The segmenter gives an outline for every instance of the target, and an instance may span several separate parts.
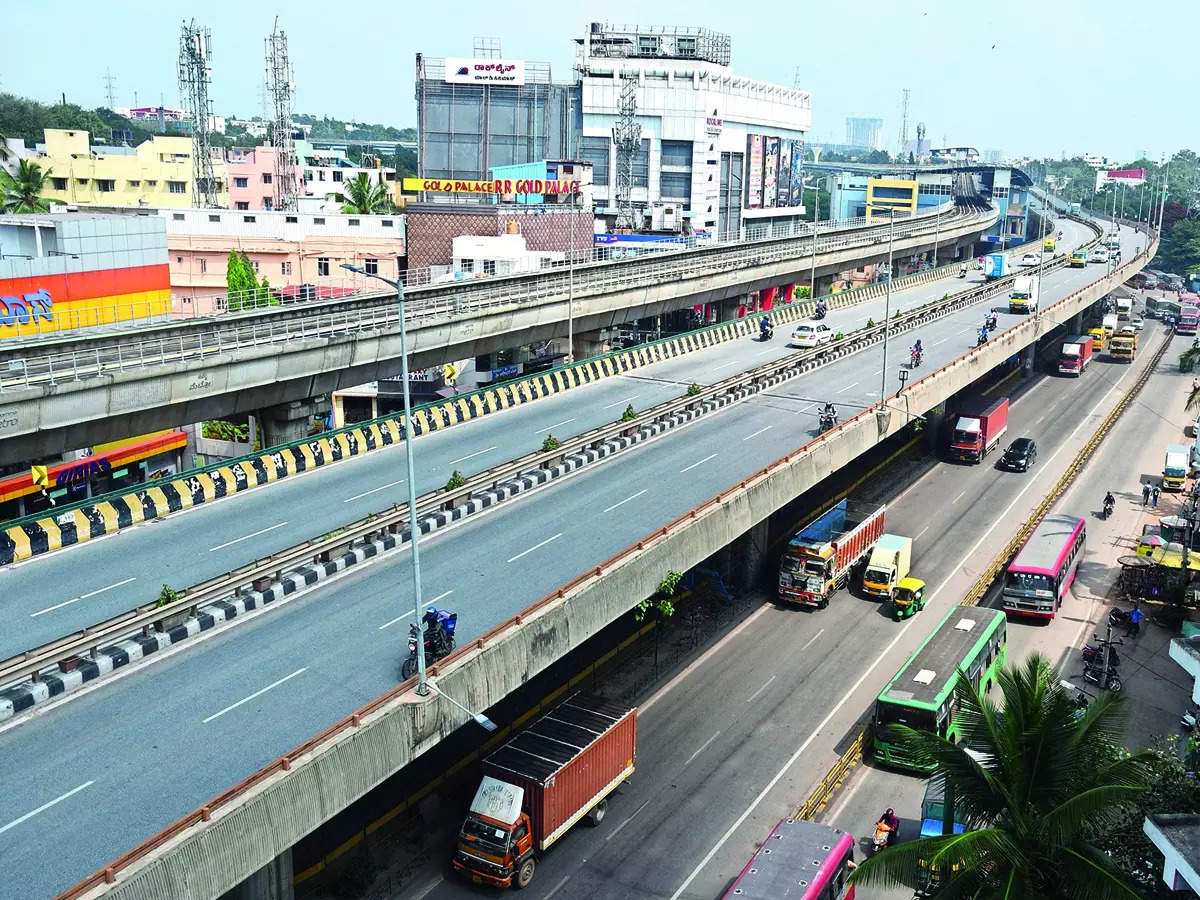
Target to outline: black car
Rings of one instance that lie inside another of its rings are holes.
[[[1037,457],[1037,450],[1035,442],[1031,439],[1022,437],[1016,440],[1007,448],[999,462],[1000,467],[1014,471],[1026,471],[1034,465]]]

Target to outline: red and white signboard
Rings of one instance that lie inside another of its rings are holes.
[[[1146,180],[1146,170],[1143,168],[1136,169],[1108,170],[1106,174],[1108,180],[1119,180],[1131,183],[1140,183]]]

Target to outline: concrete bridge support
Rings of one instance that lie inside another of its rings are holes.
[[[1036,357],[1037,343],[1028,346],[1021,350],[1020,355],[1020,366],[1022,377],[1026,378],[1033,375],[1036,367]]]
[[[310,428],[313,417],[325,414],[330,408],[328,398],[312,398],[308,399],[292,401],[261,410],[258,417],[263,431],[264,446],[271,447],[307,437],[310,433]]]
[[[292,851],[289,847],[271,861],[240,884],[223,895],[221,900],[294,900]]]

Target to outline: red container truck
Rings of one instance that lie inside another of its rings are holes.
[[[846,584],[853,568],[866,560],[883,532],[885,507],[856,511],[850,509],[845,499],[816,518],[791,538],[782,556],[779,579],[780,600],[824,608],[835,591]]]
[[[1006,397],[993,400],[979,399],[965,403],[957,414],[949,450],[949,458],[975,463],[981,462],[988,452],[998,446],[1007,428],[1009,401]]]
[[[470,877],[473,882],[498,887],[526,887],[534,877],[537,857],[585,815],[594,826],[605,817],[607,797],[634,771],[636,748],[636,711],[591,695],[577,692],[484,759],[484,775],[460,831],[451,868]]]
[[[1091,335],[1080,335],[1066,339],[1062,345],[1058,369],[1061,374],[1080,376],[1091,360],[1093,349],[1093,340]]]

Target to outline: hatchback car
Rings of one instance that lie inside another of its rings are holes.
[[[1026,253],[1021,257],[1020,266],[1025,267],[1039,266],[1040,260],[1039,254],[1030,252],[1032,253]]]
[[[830,327],[821,323],[804,322],[799,324],[794,330],[788,343],[802,349],[809,348],[815,348],[833,341],[834,333]]]
[[[1037,456],[1037,448],[1033,439],[1024,437],[1016,440],[1006,449],[999,462],[1001,467],[1012,471],[1026,471],[1034,466]]]

